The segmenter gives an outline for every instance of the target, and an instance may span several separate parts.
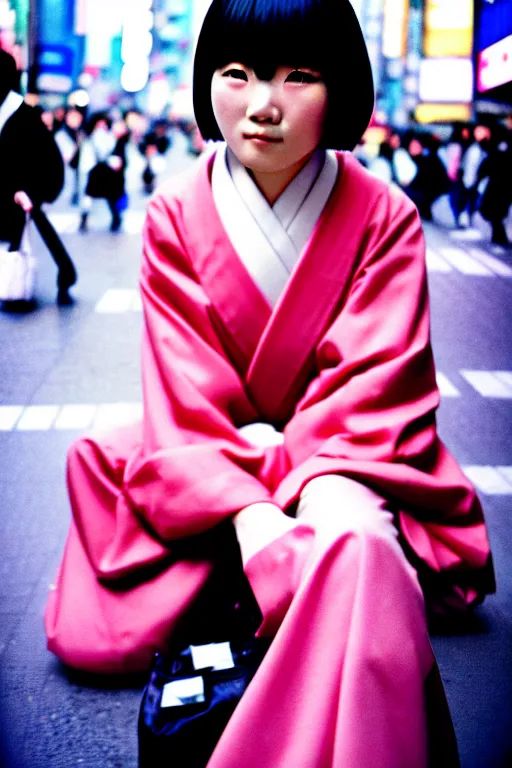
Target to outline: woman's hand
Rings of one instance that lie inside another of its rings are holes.
[[[26,213],[30,213],[33,208],[33,203],[32,201],[26,192],[20,190],[15,193],[14,198],[14,202],[22,208]]]
[[[233,520],[242,555],[244,570],[262,613],[263,621],[257,632],[259,636],[274,636],[285,616],[296,592],[312,550],[315,534],[313,528],[286,516],[278,506],[268,502],[264,502],[251,505],[236,515]]]
[[[233,521],[242,556],[242,560],[245,565],[251,557],[297,525],[295,520],[286,516],[278,506],[269,502],[260,502],[248,506],[234,516]]]
[[[122,169],[122,158],[116,155],[113,155],[108,158],[107,163],[112,170],[118,171]]]

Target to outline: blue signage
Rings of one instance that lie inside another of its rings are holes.
[[[479,52],[487,48],[497,42],[512,34],[512,0],[477,0],[476,5],[476,18],[475,51]]]
[[[70,47],[59,44],[49,44],[40,44],[37,48],[37,55],[38,71],[41,73],[48,73],[69,76],[73,75],[74,51]]]

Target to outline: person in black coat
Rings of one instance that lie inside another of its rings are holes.
[[[55,201],[64,184],[64,168],[61,155],[52,135],[42,122],[37,109],[28,106],[14,90],[17,73],[15,61],[7,52],[0,50],[0,111],[4,110],[4,119],[0,134],[0,240],[9,243],[9,250],[19,250],[26,219],[26,212],[30,214],[58,269],[57,285],[58,289],[57,300],[58,304],[68,304],[72,302],[69,292],[69,287],[76,282],[77,276],[73,263],[62,242],[41,208],[43,203]]]
[[[508,237],[505,224],[509,209],[512,204],[512,136],[501,128],[495,128],[491,141],[488,146],[489,151],[487,156],[483,161],[478,171],[478,178],[488,180],[480,202],[479,210],[482,216],[491,224],[492,230],[491,243],[510,249],[512,244]]]
[[[126,207],[128,199],[125,188],[125,174],[127,163],[127,147],[130,137],[130,133],[126,124],[122,119],[115,121],[113,126],[109,117],[104,113],[96,113],[91,119],[89,127],[89,136],[86,149],[95,162],[88,172],[85,194],[82,199],[82,207],[80,231],[86,232],[89,213],[93,199],[105,199],[109,207],[112,217],[110,230],[117,233],[122,227],[122,214]]]

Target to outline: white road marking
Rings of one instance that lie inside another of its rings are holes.
[[[485,266],[492,270],[495,274],[505,278],[512,278],[512,268],[501,260],[487,253],[479,248],[470,248],[470,254],[471,256]]]
[[[463,250],[459,248],[447,247],[443,247],[438,250],[439,255],[451,264],[457,270],[464,274],[482,276],[493,276],[494,273],[482,264],[472,258]]]
[[[436,251],[429,247],[427,247],[426,252],[426,258],[427,270],[430,272],[441,272],[445,273],[453,271],[453,267],[445,260],[438,255]]]
[[[77,231],[80,223],[80,214],[77,212],[49,212],[48,218],[54,227],[56,231],[60,234],[73,233]]]
[[[508,387],[512,390],[512,372],[508,371],[495,371],[495,376],[501,381]]]
[[[99,405],[93,424],[93,429],[106,430],[134,423],[142,418],[143,408],[142,403],[138,402],[118,403],[103,404]]]
[[[489,495],[512,495],[512,467],[473,466],[464,466],[462,468],[465,474],[480,492]]]
[[[137,294],[137,291],[130,289],[116,289],[107,290],[95,307],[95,311],[99,313],[113,313],[111,314],[123,313],[132,310],[135,295]]]
[[[90,427],[94,420],[97,410],[97,406],[93,404],[69,404],[61,407],[53,427],[58,430],[64,430],[73,429],[84,430]]]
[[[25,407],[23,413],[17,423],[15,428],[19,431],[45,431],[51,429],[58,414],[59,406],[55,405],[34,405]]]
[[[138,290],[134,292],[135,294],[131,302],[130,309],[133,311],[138,311],[138,312],[142,311],[142,302],[140,293]]]
[[[141,402],[122,402],[118,403],[47,405],[33,405],[29,406],[13,405],[0,405],[0,431],[46,431],[51,429],[60,430],[84,430],[89,428],[101,430],[109,429],[134,423],[142,418],[143,407]]]
[[[462,370],[461,374],[468,382],[472,387],[484,397],[491,398],[512,399],[512,387],[507,385],[506,381],[501,377],[496,374],[505,372],[481,371]]]
[[[55,229],[60,234],[66,234],[78,232],[80,221],[80,214],[77,210],[76,212],[52,212],[48,213],[48,217]],[[143,227],[145,216],[145,210],[128,210],[123,215],[123,222],[121,232],[132,235],[141,234]],[[99,222],[96,228],[94,224],[94,208],[90,215],[92,222],[89,226],[89,231],[108,232],[109,220],[108,215],[106,212],[105,225],[101,226]]]
[[[508,483],[509,482],[511,486],[512,484],[512,466],[499,466],[496,468],[499,473],[504,476]]]
[[[442,397],[459,397],[461,393],[452,383],[445,374],[438,371],[436,373],[436,379],[439,390]]]
[[[473,227],[469,227],[464,229],[455,229],[450,231],[449,234],[450,238],[457,241],[468,242],[472,242],[482,240],[483,235],[479,229]]]
[[[134,211],[127,211],[123,216],[122,232],[133,235],[138,235],[142,233],[145,217],[145,211],[132,210]]]
[[[0,406],[0,431],[11,431],[20,417],[25,407],[16,405],[12,406],[5,406]]]

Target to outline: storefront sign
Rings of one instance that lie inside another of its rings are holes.
[[[384,20],[382,36],[382,50],[384,57],[392,59],[404,57],[406,51],[407,35],[407,27],[408,5],[407,0],[385,0],[384,11]]]
[[[422,60],[420,65],[419,80],[419,92],[420,100],[424,102],[471,102],[473,93],[473,65],[471,59],[457,58],[432,58]]]
[[[492,45],[479,53],[478,58],[477,83],[477,91],[483,92],[512,81],[512,34],[502,40]]]
[[[436,57],[457,56],[468,57],[472,55],[473,37],[473,0],[426,0],[425,7],[425,21],[424,54],[429,57]]]

